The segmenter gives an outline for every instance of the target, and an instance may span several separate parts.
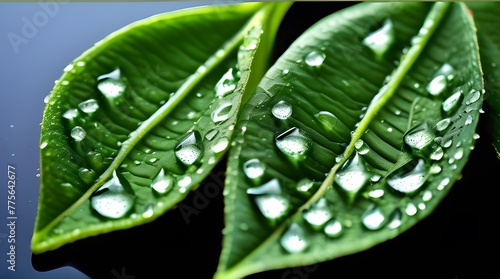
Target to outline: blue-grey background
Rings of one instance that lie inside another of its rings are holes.
[[[66,65],[108,34],[128,24],[155,14],[205,4],[201,2],[92,2],[66,3],[44,0],[24,3],[0,3],[0,164],[0,279],[37,279],[136,278],[210,278],[215,270],[220,251],[221,233],[223,226],[223,209],[222,194],[213,199],[188,222],[177,212],[169,212],[152,223],[122,232],[114,232],[94,240],[85,240],[42,258],[32,259],[30,244],[37,208],[39,185],[39,135],[45,96],[51,91],[55,80],[61,76]],[[316,265],[268,272],[247,277],[256,279],[271,278],[303,279],[322,278],[445,278],[450,279],[475,278],[500,278],[498,229],[498,172],[500,164],[489,141],[489,129],[483,115],[478,132],[481,135],[460,180],[455,184],[449,194],[432,214],[414,227],[394,239],[362,252]],[[350,4],[330,2],[299,2],[292,6],[278,35],[276,56],[283,51],[295,37],[321,17]],[[16,238],[16,272],[7,270],[7,164],[16,167],[16,213],[17,217]],[[195,196],[191,195],[185,202],[192,206]],[[211,177],[212,182],[220,183],[220,177]],[[213,173],[224,173],[223,165]]]
[[[37,207],[39,180],[39,157],[38,150],[40,126],[44,104],[43,99],[51,90],[54,85],[54,81],[60,77],[65,66],[87,49],[110,33],[128,24],[155,14],[204,4],[196,2],[127,2],[123,3],[111,2],[105,3],[97,2],[79,3],[47,1],[20,3],[0,3],[0,85],[1,91],[0,114],[0,278],[5,279],[15,278],[20,279],[42,278],[53,279],[82,279],[88,277],[73,267],[65,267],[49,271],[39,272],[32,267],[30,244]],[[7,164],[15,165],[17,178],[16,193],[17,226],[16,231],[16,272],[7,270],[7,205]],[[110,270],[107,278],[114,278]]]

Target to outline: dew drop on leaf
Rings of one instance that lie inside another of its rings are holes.
[[[399,227],[402,223],[402,213],[400,209],[399,208],[395,208],[389,215],[388,224],[387,226],[391,229],[395,229]]]
[[[377,205],[371,204],[367,209],[362,215],[361,218],[362,223],[367,229],[372,230],[376,230],[380,229],[383,225],[385,220],[385,217],[383,213]]]
[[[294,127],[286,131],[276,137],[276,145],[281,152],[288,156],[298,160],[304,159],[305,156],[311,145],[311,141],[309,137],[306,133],[295,127]]]
[[[305,56],[304,61],[308,66],[313,67],[320,67],[323,63],[326,58],[326,56],[324,52],[317,50],[313,50],[315,51],[312,51]]]
[[[383,26],[379,29],[370,34],[363,40],[363,44],[370,48],[377,57],[381,58],[387,51],[393,43],[395,38],[393,25],[391,19],[385,19]]]
[[[222,152],[222,151],[226,150],[226,149],[229,145],[229,141],[227,137],[221,137],[221,138],[217,140],[217,141],[212,147],[213,152],[218,153]]]
[[[322,197],[317,202],[312,205],[310,209],[304,211],[303,216],[304,220],[309,224],[310,224],[312,228],[317,229],[321,229],[326,223],[329,220],[334,216],[328,207],[326,198]]]
[[[125,188],[130,188],[130,185],[122,185],[129,182],[122,177],[119,177],[117,172],[114,170],[112,179],[101,186],[90,198],[91,207],[98,213],[103,216],[112,219],[117,219],[124,216],[133,208],[135,200],[133,193]]]
[[[369,183],[372,174],[368,172],[366,168],[364,159],[357,152],[349,158],[335,175],[335,183],[339,186],[346,192],[348,196],[349,202],[352,202],[357,194],[363,187]]]
[[[443,111],[448,115],[452,114],[458,106],[460,102],[463,95],[462,95],[461,91],[458,91],[453,94],[445,100],[443,101],[442,106]]]
[[[86,136],[86,132],[83,128],[79,126],[75,126],[71,131],[71,136],[74,140],[78,141],[82,141],[85,137]]]
[[[154,192],[161,195],[168,193],[172,188],[174,183],[174,178],[170,175],[165,174],[165,170],[161,169],[157,176],[154,177],[150,185]]]
[[[69,120],[73,120],[78,114],[78,110],[76,109],[70,109],[66,111],[63,115],[63,117]]]
[[[102,75],[97,78],[97,87],[104,96],[109,99],[113,99],[119,96],[124,93],[126,89],[126,85],[121,79],[121,72],[118,68],[113,71],[107,74]]]
[[[233,93],[236,88],[237,82],[233,74],[233,68],[230,68],[222,77],[216,84],[214,89],[215,91],[216,97],[221,98],[232,93]]]
[[[282,193],[280,182],[275,178],[260,186],[252,188],[247,189],[247,194],[252,196],[262,215],[272,223],[274,223],[286,215],[290,209],[290,205],[289,201]]]
[[[211,118],[214,123],[218,123],[226,120],[229,118],[229,114],[232,108],[232,104],[228,102],[228,103],[221,104],[218,108],[213,111],[211,115]]]
[[[427,90],[431,95],[436,96],[440,95],[441,93],[445,91],[448,82],[446,77],[443,75],[438,75],[431,80],[427,86]]]
[[[196,131],[192,131],[176,146],[175,151],[176,156],[184,165],[189,166],[194,164],[199,161],[202,155],[202,149],[198,134]]]
[[[425,183],[429,169],[426,165],[424,160],[420,158],[416,158],[411,161],[407,163],[397,170],[393,172],[388,176],[387,181],[388,185],[395,190],[399,192],[407,194],[412,193],[418,190]]]
[[[243,171],[248,178],[252,180],[256,180],[260,179],[263,175],[265,171],[266,167],[264,163],[257,159],[250,159],[243,164]]]
[[[292,253],[298,253],[303,251],[307,248],[308,244],[305,239],[305,233],[303,229],[296,223],[292,223],[287,230],[281,237],[280,241],[281,245],[287,252]]]
[[[287,103],[288,102],[282,101],[278,101],[272,108],[272,113],[276,118],[284,120],[288,118],[292,113],[292,106]]]
[[[80,103],[78,106],[84,113],[92,113],[96,111],[99,107],[99,105],[95,99],[90,99]]]
[[[331,219],[331,220],[327,222],[324,228],[324,233],[328,236],[332,238],[337,238],[342,235],[343,231],[343,227],[341,222],[340,221],[335,219]]]

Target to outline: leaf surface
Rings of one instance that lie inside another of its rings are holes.
[[[53,250],[67,243],[87,237],[140,225],[155,219],[184,199],[190,191],[196,188],[228,150],[242,99],[253,90],[266,70],[275,32],[281,19],[291,3],[250,3],[200,7],[157,15],[131,24],[111,34],[68,65],[51,93],[43,115],[40,144],[41,166],[41,183],[38,213],[32,240],[32,251],[38,253]]]
[[[438,205],[458,179],[477,137],[475,132],[482,103],[482,80],[474,24],[463,3],[361,3],[322,19],[299,37],[268,71],[249,101],[242,109],[242,115],[236,127],[235,146],[230,150],[225,193],[225,227],[222,253],[215,278],[239,278],[262,271],[317,263],[364,250],[397,236],[431,213]]]

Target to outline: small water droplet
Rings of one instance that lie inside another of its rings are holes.
[[[321,66],[326,58],[326,56],[324,52],[318,50],[314,50],[307,54],[304,58],[304,62],[309,66],[313,67],[317,67]]]
[[[276,137],[276,145],[280,150],[284,154],[298,160],[302,160],[305,156],[311,145],[311,141],[309,137],[306,133],[295,127],[294,127],[281,134]]]
[[[310,209],[306,210],[303,214],[303,218],[308,223],[315,229],[321,229],[326,223],[329,220],[334,216],[328,207],[326,198],[320,198],[317,202],[312,205]]]
[[[90,99],[82,102],[78,105],[81,110],[86,113],[92,113],[96,111],[99,107],[99,105],[95,99]]]
[[[97,87],[104,96],[108,98],[113,99],[119,96],[124,92],[126,88],[126,84],[121,80],[121,72],[118,68],[113,71],[107,74],[102,75],[97,78]]]
[[[435,124],[435,129],[440,132],[442,132],[446,130],[449,126],[451,124],[451,120],[448,118],[446,118],[441,120]]]
[[[362,215],[361,218],[362,223],[367,229],[372,230],[376,230],[380,229],[383,225],[385,220],[385,217],[383,213],[377,205],[371,204],[367,209]]]
[[[429,171],[423,159],[414,159],[407,163],[399,169],[395,171],[388,176],[387,182],[390,187],[399,192],[408,194],[416,191],[423,185],[427,178],[428,171]]]
[[[113,178],[100,187],[92,196],[90,199],[91,206],[96,212],[105,217],[113,219],[117,219],[126,215],[134,206],[135,199],[127,180],[118,173],[119,172],[113,171]]]
[[[236,88],[237,82],[233,74],[233,70],[231,67],[222,77],[216,84],[215,87],[216,97],[221,98],[229,94],[233,93]]]
[[[355,144],[355,147],[357,151],[360,155],[363,155],[369,152],[369,148],[367,144],[366,145],[362,139],[358,139]]]
[[[469,92],[470,97],[468,101],[465,103],[468,105],[473,103],[479,100],[481,96],[481,92],[473,89],[471,89],[470,94]]]
[[[263,216],[273,223],[274,223],[283,217],[287,214],[290,208],[290,204],[287,198],[284,196],[282,194],[281,186],[278,179],[273,179],[260,186],[252,188],[247,189],[247,194],[254,196],[254,200],[256,204]]]
[[[178,181],[178,185],[182,188],[186,188],[187,187],[191,184],[192,180],[190,176],[186,176],[184,177]]]
[[[314,182],[311,180],[307,178],[303,178],[297,182],[296,188],[298,192],[307,196],[310,196],[312,193],[310,191],[313,187],[314,186]]]
[[[448,115],[452,114],[458,106],[461,100],[463,95],[462,95],[461,91],[457,91],[459,92],[456,92],[445,100],[443,101],[442,106],[443,111]]]
[[[192,131],[176,146],[175,150],[175,154],[178,159],[185,165],[189,166],[197,163],[202,156],[202,146],[200,143],[198,132]]]
[[[48,143],[48,142],[45,141],[41,143],[39,147],[41,149],[43,149],[47,147]]]
[[[212,112],[211,117],[211,118],[214,123],[218,123],[226,120],[229,118],[232,107],[232,103],[231,103],[227,102],[229,103],[224,103],[222,104],[216,109]]]
[[[287,102],[283,101],[279,101],[274,105],[272,109],[272,113],[276,118],[284,120],[288,118],[292,113],[292,108]]]
[[[430,159],[433,160],[437,161],[442,159],[444,155],[444,151],[442,147],[438,146],[430,153]]]
[[[154,209],[152,204],[148,204],[145,208],[145,210],[142,214],[143,219],[144,218],[148,218],[152,217],[154,213]]]
[[[453,156],[454,159],[456,160],[460,160],[463,156],[464,155],[463,148],[457,148]]]
[[[335,183],[343,189],[347,193],[349,202],[353,202],[358,193],[363,187],[369,183],[372,174],[368,172],[365,166],[365,161],[357,152],[349,158],[335,175]]]
[[[307,248],[308,244],[305,239],[305,233],[303,229],[296,223],[292,223],[285,233],[282,236],[280,240],[281,245],[287,252],[292,253],[298,253],[303,251]]]
[[[464,125],[468,125],[472,124],[473,120],[473,119],[471,115],[467,115],[467,117],[464,123]]]
[[[86,134],[85,130],[81,127],[79,126],[75,126],[71,131],[71,137],[77,141],[81,141],[85,138]]]
[[[68,64],[63,70],[64,72],[68,72],[72,70],[74,67],[74,65],[72,64]]]
[[[337,238],[342,235],[343,231],[343,227],[341,222],[335,219],[331,219],[331,220],[327,222],[324,228],[324,233],[328,236],[332,238]]]
[[[412,216],[416,214],[417,212],[417,207],[412,203],[408,203],[405,209],[405,213],[410,216]]]
[[[171,190],[174,183],[174,178],[170,175],[166,175],[164,169],[161,169],[157,176],[154,177],[150,185],[150,186],[154,191],[156,193],[161,195],[165,194]]]
[[[387,51],[393,43],[395,38],[393,25],[391,19],[386,19],[382,27],[374,32],[369,34],[363,41],[363,44],[370,48],[376,56],[380,59]]]
[[[216,129],[212,129],[214,130],[211,130],[208,132],[207,133],[205,136],[206,139],[210,141],[217,135],[219,131]]]
[[[260,179],[263,175],[265,171],[266,167],[264,163],[257,159],[250,159],[243,164],[243,171],[245,174],[249,179],[256,180]]]
[[[75,118],[78,114],[78,110],[76,109],[70,109],[66,111],[63,115],[64,118],[71,120]]]
[[[104,167],[104,157],[101,153],[94,151],[89,151],[86,156],[87,158],[87,160],[91,168],[97,171],[101,171]]]
[[[432,192],[428,190],[427,190],[423,193],[422,200],[426,202],[431,200],[433,196]]]
[[[391,213],[389,216],[388,227],[391,229],[395,229],[399,227],[402,223],[402,218],[403,216],[401,211],[399,208],[395,208]]]
[[[219,153],[225,150],[229,145],[229,141],[227,137],[223,137],[219,139],[218,140],[216,144],[212,146],[212,150],[216,153]]]
[[[427,122],[419,125],[408,131],[404,137],[404,141],[412,150],[414,154],[419,155],[424,154],[427,149],[434,141],[436,137],[433,131],[429,126]]]
[[[372,198],[380,198],[384,195],[385,191],[382,189],[375,189],[373,190],[372,190],[368,192],[368,196]]]
[[[431,95],[436,96],[440,95],[441,93],[445,91],[448,82],[446,77],[443,75],[438,75],[431,80],[427,86],[427,90]]]

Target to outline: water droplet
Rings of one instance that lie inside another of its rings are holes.
[[[64,118],[71,120],[75,118],[78,114],[78,110],[76,109],[70,109],[66,111],[63,115]]]
[[[389,216],[388,227],[391,229],[395,229],[399,227],[402,223],[402,213],[400,209],[399,208],[395,208],[391,213]]]
[[[376,31],[370,34],[363,40],[363,44],[370,48],[376,56],[380,59],[387,51],[393,43],[395,38],[393,25],[391,19],[386,19],[382,27]]]
[[[154,209],[152,204],[148,204],[145,208],[145,210],[142,214],[143,219],[144,218],[148,218],[152,217],[154,213]]]
[[[453,158],[456,160],[460,160],[463,156],[464,154],[463,152],[463,148],[457,148],[454,155],[453,154]]]
[[[385,217],[383,213],[377,205],[371,204],[367,209],[362,215],[361,218],[362,223],[367,229],[372,230],[376,230],[380,229],[383,225],[385,220]]]
[[[176,147],[175,152],[176,157],[185,165],[189,166],[197,163],[202,156],[202,147],[199,140],[199,136],[197,132],[193,131],[188,134]]]
[[[222,104],[219,107],[213,111],[211,115],[211,118],[214,123],[218,123],[224,121],[228,119],[232,108],[232,103],[228,103],[230,102]]]
[[[444,155],[444,151],[442,147],[438,146],[431,152],[430,157],[430,159],[433,160],[437,161],[442,159]]]
[[[358,139],[355,144],[355,147],[359,154],[362,155],[363,155],[369,152],[369,148],[368,145],[366,145],[362,139]]]
[[[329,220],[334,216],[328,207],[326,198],[320,198],[317,202],[312,205],[310,209],[306,210],[303,214],[303,218],[308,223],[315,229],[321,229],[326,223]]]
[[[287,102],[283,101],[279,101],[274,105],[272,109],[272,113],[276,118],[284,120],[288,118],[292,113],[292,108]]]
[[[416,214],[417,212],[417,207],[412,203],[408,203],[405,209],[405,213],[410,216],[412,216]]]
[[[365,161],[357,152],[349,158],[335,175],[335,183],[341,187],[347,193],[349,202],[353,202],[358,193],[363,187],[369,183],[372,174],[368,172],[365,166]]]
[[[81,127],[79,126],[75,126],[71,131],[71,137],[77,141],[81,141],[85,138],[86,134],[85,130]]]
[[[281,186],[278,179],[273,179],[260,186],[252,188],[247,189],[247,194],[254,196],[254,200],[256,204],[263,216],[273,223],[277,221],[283,217],[287,214],[290,208],[290,204],[287,198],[284,196],[282,194]]]
[[[206,139],[210,141],[216,136],[219,131],[216,129],[214,129],[208,132],[207,133],[205,136]]]
[[[97,177],[97,173],[93,170],[90,170],[86,168],[80,168],[79,171],[79,176],[86,184],[90,184],[94,182]]]
[[[468,105],[473,103],[479,100],[481,96],[481,95],[480,91],[479,91],[472,89],[471,88],[470,94],[469,92],[470,97],[468,101],[465,103]]]
[[[266,167],[264,163],[257,159],[250,159],[243,164],[243,171],[245,174],[249,179],[256,180],[260,179],[263,175],[265,171]]]
[[[325,226],[324,229],[324,233],[328,236],[332,238],[337,238],[342,235],[343,231],[343,227],[341,222],[335,219],[331,219],[333,220],[328,221]]]
[[[303,229],[296,223],[292,223],[286,232],[282,236],[280,240],[281,245],[287,252],[292,253],[298,253],[303,251],[307,248],[308,244],[305,240],[305,233]]]
[[[451,120],[448,118],[446,118],[441,120],[435,124],[435,129],[440,132],[442,132],[446,130],[449,126],[451,124]]]
[[[180,187],[185,189],[187,187],[191,184],[192,180],[190,176],[186,176],[184,177],[178,181],[178,184]],[[184,190],[185,191],[180,191],[182,192],[186,191]]]
[[[309,66],[314,67],[320,67],[326,58],[326,56],[324,52],[316,50],[314,50],[306,55],[304,59],[304,62]]]
[[[216,153],[222,152],[222,151],[226,150],[226,149],[229,145],[229,141],[227,137],[223,137],[219,139],[216,144],[212,146],[212,150]]]
[[[444,92],[447,86],[447,78],[443,75],[438,75],[431,80],[427,86],[427,90],[431,95],[436,96],[437,96],[443,92]]]
[[[49,101],[50,97],[51,94],[49,92],[49,94],[45,96],[43,101],[46,105]]]
[[[391,188],[399,192],[404,193],[412,193],[416,191],[423,185],[427,178],[428,168],[425,163],[423,159],[414,159],[407,163],[399,169],[395,171],[388,176],[387,182]]]
[[[310,196],[312,193],[310,191],[313,187],[314,186],[314,182],[311,180],[307,178],[303,178],[297,182],[296,188],[298,192],[307,196]]]
[[[72,70],[74,67],[74,65],[72,64],[68,64],[63,70],[64,72],[68,72]]]
[[[431,191],[428,190],[424,192],[422,198],[422,200],[426,202],[426,201],[430,201],[432,199],[433,195]]]
[[[452,114],[458,106],[462,98],[462,94],[459,90],[458,92],[456,92],[445,100],[444,102],[443,100],[442,107],[443,111],[448,115]]]
[[[233,70],[231,67],[222,77],[216,84],[215,87],[216,97],[221,98],[229,94],[233,93],[236,88],[237,82],[234,77],[233,74]]]
[[[318,120],[325,130],[335,135],[338,134],[348,134],[350,130],[333,114],[327,111],[320,111],[320,112],[314,115],[314,117]]]
[[[380,198],[384,195],[385,191],[382,189],[375,189],[368,192],[368,196],[372,198]]]
[[[76,64],[76,66],[81,67],[85,66],[86,63],[83,61],[78,61]]]
[[[414,154],[419,155],[424,154],[427,149],[434,141],[436,137],[433,131],[429,126],[427,122],[419,125],[408,131],[404,137],[404,141],[412,150]]]
[[[113,99],[119,96],[124,92],[126,88],[126,84],[121,80],[121,74],[120,69],[115,69],[115,70],[107,74],[102,75],[97,78],[97,87],[99,90],[105,97]]]
[[[467,117],[464,123],[464,125],[468,125],[472,124],[473,120],[473,119],[471,115],[467,115]]]
[[[48,142],[45,141],[41,143],[39,147],[41,149],[43,149],[47,147],[48,143]]]
[[[99,107],[99,105],[95,99],[90,99],[83,102],[82,102],[78,105],[81,110],[86,113],[92,113],[96,111]]]
[[[135,199],[127,180],[114,170],[113,174],[113,178],[100,187],[92,196],[90,199],[91,205],[96,212],[105,217],[113,219],[117,219],[126,215],[134,206]]]
[[[157,176],[153,178],[152,182],[151,182],[150,186],[155,192],[156,193],[161,195],[165,194],[171,190],[174,183],[174,178],[170,175],[166,175],[164,169],[161,169]]]
[[[93,151],[91,151],[86,154],[87,160],[91,168],[99,172],[100,171],[103,169],[104,165],[104,157],[101,153]]]
[[[280,151],[286,155],[298,160],[304,159],[305,156],[311,145],[311,141],[309,137],[306,133],[295,127],[293,127],[276,137],[276,144]]]

